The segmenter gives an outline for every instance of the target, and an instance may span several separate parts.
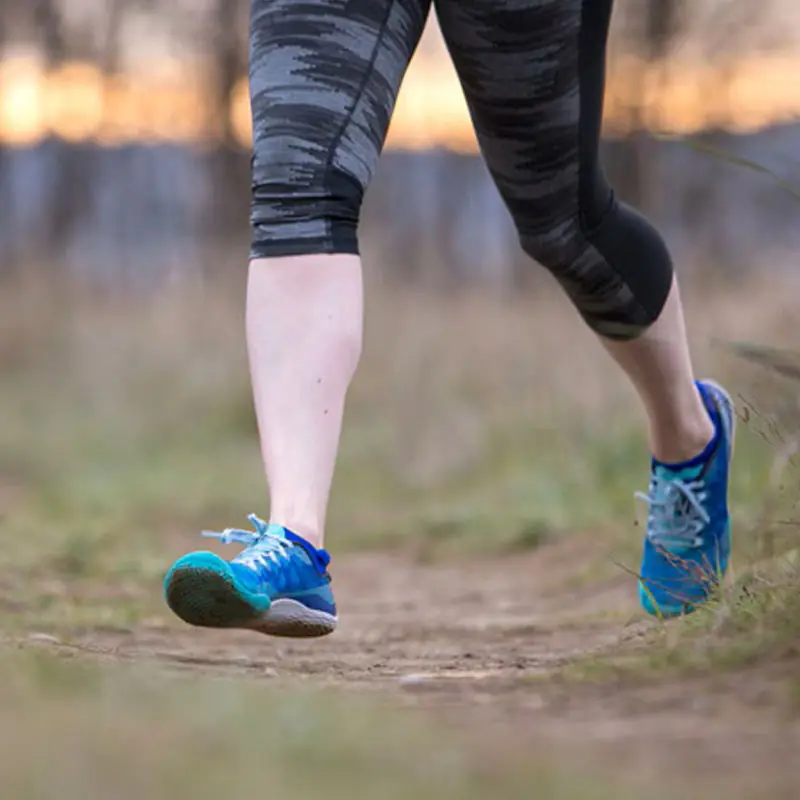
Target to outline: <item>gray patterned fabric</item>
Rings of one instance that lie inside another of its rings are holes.
[[[556,276],[588,323],[600,334],[613,338],[633,338],[657,319],[671,285],[672,269],[668,252],[658,233],[640,215],[616,201],[598,164],[606,43],[612,0],[434,0],[437,15],[466,96],[484,159],[516,224],[524,250]],[[362,197],[376,169],[402,78],[419,41],[431,4],[428,0],[253,0],[251,26],[251,93],[254,133],[252,258],[311,253],[358,253],[357,230]]]

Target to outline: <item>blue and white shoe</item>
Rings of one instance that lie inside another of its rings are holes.
[[[238,542],[248,546],[235,559],[226,561],[214,553],[206,551],[193,552],[177,560],[165,577],[164,588],[167,604],[176,615],[189,624],[202,627],[248,629],[275,636],[305,638],[324,636],[333,632],[337,624],[337,612],[328,571],[330,556],[294,533],[279,526],[269,525],[254,515],[249,516],[255,530],[227,529],[220,533],[204,531],[203,536],[220,539],[224,543]]]
[[[648,495],[637,493],[649,506],[643,558],[640,572],[639,593],[641,604],[648,613],[661,617],[672,617],[688,613],[709,600],[717,590],[728,568],[731,546],[730,518],[727,501],[730,463],[732,458],[735,421],[734,407],[730,396],[717,384],[706,380],[697,384],[716,429],[714,438],[700,455],[682,464],[670,465],[653,460],[650,488]]]

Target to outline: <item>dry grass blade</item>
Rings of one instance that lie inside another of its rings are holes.
[[[800,190],[795,186],[764,165],[739,155],[728,152],[696,140],[689,140],[687,143],[690,148],[737,166],[759,173],[772,179],[777,187],[788,194],[796,200],[800,201]]]
[[[771,346],[745,342],[731,342],[723,344],[727,349],[740,358],[767,369],[787,378],[800,381],[800,354],[787,350]]]

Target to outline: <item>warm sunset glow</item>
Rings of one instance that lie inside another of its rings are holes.
[[[231,100],[231,117],[232,127],[239,142],[249,147],[252,141],[252,122],[249,98],[249,87],[247,78],[242,78],[233,90]]]
[[[36,59],[17,58],[0,62],[0,141],[11,146],[28,146],[51,134],[72,141],[94,141],[105,144],[139,141],[196,142],[217,138],[224,122],[212,113],[200,67],[171,63],[135,78],[128,76],[105,77],[91,64],[69,63],[47,73]],[[644,120],[651,128],[666,133],[683,134],[716,124],[742,131],[800,116],[800,83],[791,79],[797,71],[796,61],[786,56],[766,56],[741,65],[735,73],[724,78],[705,64],[671,63],[669,73],[659,81],[658,76],[648,76]],[[399,99],[386,146],[407,149],[441,146],[468,152],[475,149],[474,137],[462,92],[449,61],[429,57],[415,61],[409,70]],[[641,64],[618,58],[611,65],[606,102],[608,132],[624,132],[635,84],[632,78],[641,75]],[[246,79],[241,80],[232,94],[229,112],[232,129],[242,145],[250,146],[251,122]]]
[[[40,69],[35,61],[26,59],[16,59],[12,61],[0,62],[0,141],[13,146],[26,146],[36,142],[45,126],[43,115],[44,97],[44,83]]]
[[[65,140],[76,142],[95,138],[100,130],[104,120],[104,104],[103,100],[104,78],[98,70],[90,65],[78,63],[68,63],[48,75],[47,80],[43,82],[42,110],[46,129]]]

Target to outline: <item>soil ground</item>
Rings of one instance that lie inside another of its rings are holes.
[[[165,616],[133,627],[84,630],[64,638],[35,635],[16,643],[55,650],[69,657],[142,663],[189,672],[218,673],[267,682],[308,683],[366,692],[415,707],[471,731],[488,742],[560,752],[613,772],[622,769],[646,785],[692,786],[690,796],[725,794],[740,797],[800,797],[800,724],[788,710],[787,681],[799,664],[790,662],[701,676],[604,678],[597,681],[568,679],[561,668],[576,661],[637,647],[654,624],[637,610],[634,581],[625,574],[577,587],[570,578],[586,555],[584,542],[559,542],[524,555],[422,564],[406,553],[367,553],[338,558],[335,576],[341,619],[340,630],[326,639],[310,641],[274,640],[247,633],[193,630]]]

